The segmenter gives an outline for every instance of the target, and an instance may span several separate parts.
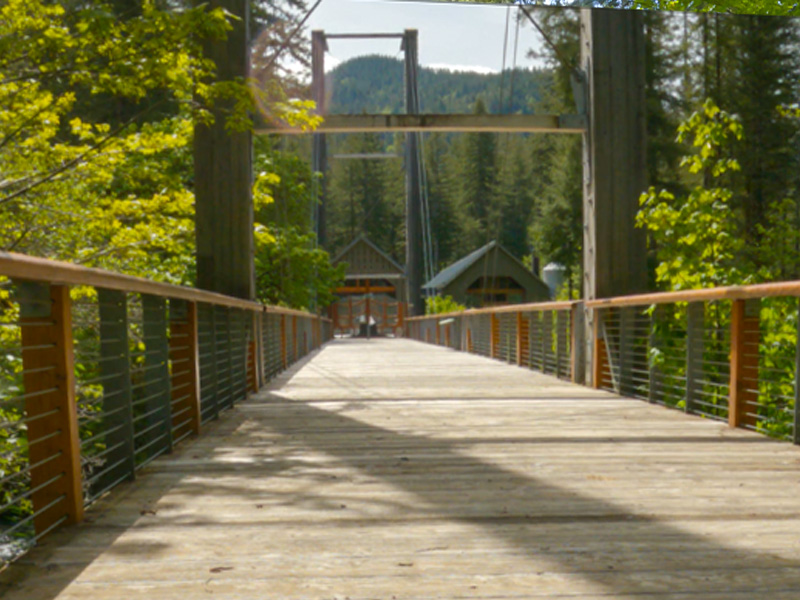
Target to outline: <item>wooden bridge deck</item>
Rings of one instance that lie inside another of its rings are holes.
[[[0,595],[10,600],[79,599],[325,599],[498,598],[800,599],[800,452],[797,448],[699,418],[575,386],[491,360],[404,340],[336,341],[274,381],[268,391],[228,412],[201,437],[147,467],[135,484],[125,484],[91,509],[86,524],[56,534],[0,576]]]

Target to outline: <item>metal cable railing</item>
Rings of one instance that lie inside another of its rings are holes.
[[[798,342],[800,282],[641,295],[583,302],[542,303],[484,309],[408,319],[407,332],[412,337],[512,363],[580,383],[588,380],[592,386],[784,439],[800,442],[800,429],[795,408],[799,394],[800,352]],[[586,324],[593,326],[587,337]]]
[[[521,305],[517,307],[509,306],[493,309],[470,310],[462,312],[411,318],[407,320],[407,333],[412,338],[505,361],[566,379],[572,379],[573,317],[579,307],[577,303],[565,302]]]
[[[200,433],[201,425],[242,400],[285,367],[330,339],[331,324],[317,315],[270,307],[218,294],[8,253],[0,256],[0,377],[0,556],[14,556],[61,524],[80,522],[85,507],[189,436]]]

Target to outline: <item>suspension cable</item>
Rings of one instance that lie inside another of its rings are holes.
[[[503,113],[505,76],[507,54],[508,38],[510,17],[511,7],[509,6],[507,10],[504,34],[501,71],[500,76],[500,84],[498,104],[498,109],[500,113]]]
[[[575,64],[570,60],[563,53],[552,40],[550,37],[533,17],[527,9],[520,7],[521,11],[540,33],[544,39],[548,46],[550,46],[555,54],[558,61],[564,66],[572,70],[576,69]]]
[[[509,115],[512,111],[513,105],[515,75],[517,67],[518,46],[521,21],[518,8],[516,19],[516,27],[514,44],[512,68],[510,78],[509,102],[508,111]]]

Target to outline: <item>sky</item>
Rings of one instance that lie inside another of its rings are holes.
[[[327,33],[399,33],[408,28],[419,29],[419,61],[422,66],[486,72],[499,72],[503,64],[503,49],[508,7],[503,5],[484,5],[460,3],[418,2],[407,0],[323,0],[307,22],[307,32],[320,28]],[[400,40],[329,40],[329,53],[325,56],[326,70],[352,57],[369,54],[380,54],[401,57]],[[535,61],[526,57],[528,50],[541,44],[541,39],[537,31],[528,23],[523,23],[519,31],[518,47],[516,64],[520,67],[532,67]],[[509,69],[514,63],[515,20],[516,8],[511,8],[506,65]]]

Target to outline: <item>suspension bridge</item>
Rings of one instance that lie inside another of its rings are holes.
[[[645,174],[640,15],[633,12],[584,10],[581,19],[581,64],[576,67],[577,115],[487,118],[429,116],[330,118],[331,131],[396,130],[413,134],[427,129],[555,131],[582,136],[584,143],[585,297],[582,301],[524,304],[426,317],[419,311],[423,240],[420,185],[409,185],[408,315],[386,338],[334,338],[332,321],[325,316],[254,302],[250,135],[226,132],[220,123],[199,127],[195,146],[199,288],[188,288],[15,254],[0,253],[0,275],[10,291],[2,323],[4,358],[19,367],[1,384],[3,458],[0,548],[12,560],[0,573],[0,592],[10,600],[178,598],[510,598],[795,599],[800,593],[798,478],[800,336],[785,335],[785,323],[798,322],[799,282],[645,295],[644,240],[632,223]],[[235,26],[232,35],[207,50],[232,78],[246,65],[246,33]],[[413,33],[401,34],[414,64]],[[324,140],[316,138],[315,161],[325,157]],[[236,15],[239,3],[221,1]]]

